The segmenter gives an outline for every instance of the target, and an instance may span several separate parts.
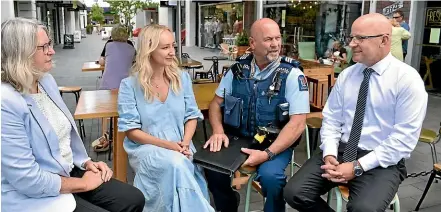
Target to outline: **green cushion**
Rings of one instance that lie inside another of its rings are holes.
[[[334,73],[340,74],[341,73],[343,69],[340,67],[334,67]]]
[[[310,60],[314,60],[315,58],[315,42],[299,42],[298,44],[298,48],[299,56],[301,59]]]
[[[431,143],[434,142],[436,137],[437,137],[436,132],[428,129],[424,129],[424,127],[421,131],[420,138],[419,136],[419,141],[427,143]]]

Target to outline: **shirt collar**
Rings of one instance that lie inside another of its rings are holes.
[[[268,70],[272,70],[274,66],[280,62],[280,55],[277,59],[270,63],[264,68],[261,71],[257,64],[256,62],[255,64],[255,60],[253,57],[253,62],[255,67],[256,73],[256,75],[260,73],[262,73]]]
[[[386,70],[389,66],[391,62],[392,57],[393,57],[389,51],[389,54],[381,60],[369,68],[371,68],[378,74],[381,76]],[[368,67],[364,65],[365,68],[368,68]]]

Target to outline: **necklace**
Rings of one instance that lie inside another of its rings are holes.
[[[153,83],[156,89],[159,89],[159,85],[154,82]],[[156,95],[159,99],[160,94],[158,90],[156,90]]]

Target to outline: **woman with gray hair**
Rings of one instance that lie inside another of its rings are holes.
[[[52,57],[55,53],[46,28],[33,20],[20,18],[14,18],[1,23],[1,113],[2,117],[1,126],[1,210],[6,211],[98,211],[142,211],[144,204],[143,194],[134,187],[111,178],[113,173],[106,163],[92,161],[88,156],[77,130],[75,122],[67,107],[60,96],[57,85],[53,77],[48,73],[52,68]]]

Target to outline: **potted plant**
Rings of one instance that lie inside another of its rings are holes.
[[[91,25],[87,25],[86,28],[86,33],[88,34],[92,34],[93,28],[93,26]]]
[[[237,37],[236,43],[238,47],[238,51],[237,54],[239,56],[244,54],[249,47],[249,37],[245,31],[242,31]]]

